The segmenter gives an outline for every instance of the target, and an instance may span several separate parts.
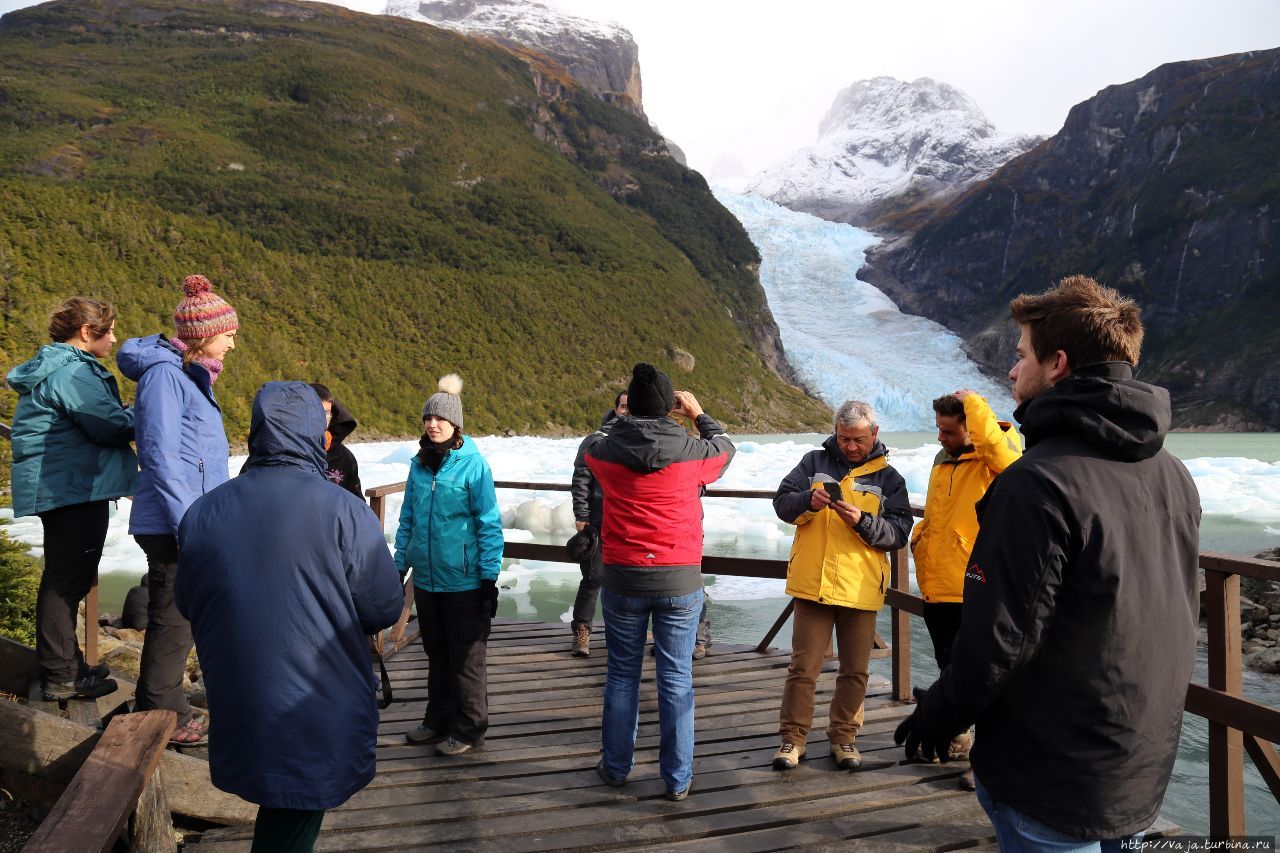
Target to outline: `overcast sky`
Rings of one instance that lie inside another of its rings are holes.
[[[825,0],[540,0],[545,4],[585,17],[616,22],[630,30],[639,45],[646,114],[687,152],[692,165],[707,172],[722,155],[737,156],[751,173],[816,139],[816,128],[837,91],[855,81],[883,74],[909,80],[925,75],[951,84],[972,95],[1001,131],[1052,134],[1060,128],[1070,107],[1110,84],[1131,81],[1165,62],[1280,47],[1280,0]],[[342,4],[362,11],[381,12],[385,0],[349,0]],[[0,13],[29,4],[21,0],[0,0]]]

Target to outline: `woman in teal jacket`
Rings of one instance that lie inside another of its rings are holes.
[[[422,411],[424,430],[419,452],[411,462],[395,544],[395,564],[402,575],[411,570],[422,643],[429,660],[428,703],[421,726],[405,735],[410,744],[438,744],[437,753],[456,756],[481,746],[487,726],[486,645],[497,602],[496,581],[501,567],[503,536],[491,471],[472,440],[462,434],[461,380],[452,373],[439,381],[439,392],[428,399]]]
[[[129,444],[134,434],[134,412],[123,405],[115,378],[99,362],[115,344],[115,310],[109,303],[78,297],[63,302],[50,318],[49,333],[54,343],[42,346],[34,358],[13,369],[6,379],[19,396],[12,432],[13,457],[12,490],[15,516],[39,515],[44,529],[45,563],[38,593],[36,622],[37,648],[46,700],[96,698],[117,689],[105,665],[87,666],[75,635],[78,608],[96,580],[109,520],[109,501],[133,494],[138,462]]]

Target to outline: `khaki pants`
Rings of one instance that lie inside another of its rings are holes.
[[[780,712],[780,731],[783,741],[803,746],[812,725],[816,679],[821,670],[826,649],[834,626],[839,662],[836,685],[829,711],[828,739],[833,743],[853,743],[863,723],[863,705],[868,679],[868,665],[875,632],[877,612],[823,604],[796,598],[794,604],[791,663],[788,670]]]

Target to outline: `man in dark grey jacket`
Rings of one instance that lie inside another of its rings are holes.
[[[978,507],[979,531],[965,576],[962,618],[950,663],[894,737],[909,750],[945,759],[948,741],[976,720],[978,732],[972,756],[978,794],[1004,849],[1043,849],[1045,841],[1107,850],[1133,844],[1156,818],[1176,758],[1184,700],[1196,644],[1199,496],[1187,469],[1162,447],[1171,419],[1168,391],[1132,379],[1144,332],[1136,303],[1082,276],[1073,276],[1041,295],[1017,297],[1010,306],[1022,332],[1011,377],[1027,453],[998,476]]]

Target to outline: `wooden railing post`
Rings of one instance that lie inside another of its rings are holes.
[[[1240,580],[1238,575],[1206,570],[1205,602],[1207,610],[1208,636],[1207,662],[1209,687],[1236,696],[1243,695],[1240,620]],[[1213,836],[1241,836],[1245,834],[1244,804],[1244,764],[1243,733],[1222,723],[1208,720],[1210,812],[1209,831]]]
[[[85,632],[84,655],[87,664],[94,667],[98,662],[98,639],[99,629],[98,625],[99,595],[98,582],[96,576],[85,600]]]
[[[891,608],[892,681],[893,696],[899,701],[909,700],[912,696],[912,689],[910,665],[910,613],[900,608]],[[891,571],[891,588],[905,594],[909,594],[909,576],[908,557],[906,549],[898,549],[890,553]]]

